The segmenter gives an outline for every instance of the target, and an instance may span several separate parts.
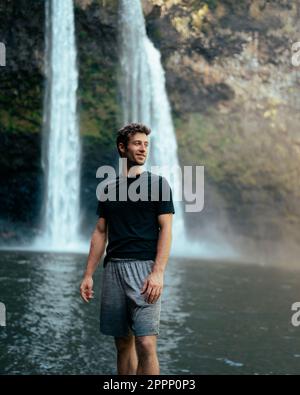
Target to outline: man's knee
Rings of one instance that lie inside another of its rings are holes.
[[[156,352],[156,343],[157,339],[155,335],[151,336],[137,336],[135,339],[136,346],[137,352],[141,355],[147,355],[152,354]]]
[[[131,333],[130,335],[121,337],[115,337],[115,344],[118,352],[121,352],[126,351],[133,347],[135,338]]]

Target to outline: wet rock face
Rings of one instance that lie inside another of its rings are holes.
[[[218,206],[228,217],[235,230],[246,236],[279,240],[283,238],[299,239],[300,207],[297,203],[300,196],[298,181],[299,177],[300,142],[298,131],[300,118],[299,107],[300,69],[291,64],[292,44],[300,38],[300,2],[249,0],[238,2],[231,0],[142,0],[148,35],[160,51],[165,72],[167,89],[172,108],[178,141],[180,163],[204,165],[206,179],[209,184],[210,196],[219,196]],[[117,46],[118,0],[75,0],[76,39],[78,48],[79,80],[78,102],[83,143],[82,190],[87,229],[94,218],[95,169],[102,164],[117,159],[113,133],[122,123],[117,84],[118,50]],[[0,3],[0,40],[7,45],[7,67],[0,70],[0,132],[9,150],[1,156],[2,178],[4,182],[14,173],[15,187],[7,186],[12,203],[6,210],[6,219],[15,218],[15,205],[24,165],[11,152],[12,147],[25,143],[17,134],[22,133],[37,141],[32,147],[38,147],[41,133],[44,74],[43,64],[44,38],[44,1],[11,1],[5,0]],[[36,148],[34,164],[26,170],[28,190],[42,190],[33,180],[40,180],[42,170],[35,165],[40,162],[40,151]],[[207,198],[206,211],[191,219],[191,227],[213,218],[218,222],[215,206],[217,200]],[[41,196],[32,204],[27,201],[26,221],[34,223],[41,200]],[[18,201],[20,221],[25,220],[22,201]],[[0,208],[5,198],[1,195]]]
[[[18,240],[23,236],[27,237],[37,222],[36,218],[39,213],[42,182],[41,159],[41,136],[43,88],[44,13],[44,2],[40,1],[30,2],[22,0],[18,1],[0,1],[0,41],[6,45],[6,67],[0,67],[0,179],[1,186],[0,197],[0,239],[7,244],[12,237]],[[20,226],[20,236],[16,232],[15,226]]]
[[[205,164],[206,179],[223,197],[222,206],[236,229],[246,236],[276,240],[298,238],[299,215],[300,211],[293,202],[298,201],[300,196],[298,181],[300,175],[297,165],[300,158],[299,144],[297,133],[300,117],[298,109],[300,102],[299,88],[300,82],[300,69],[291,64],[291,46],[300,38],[300,2],[277,2],[259,1],[176,1],[144,0],[148,33],[161,52],[166,74],[167,89],[173,110],[182,163]],[[207,200],[208,212],[214,209]],[[198,219],[205,217],[204,212]]]
[[[45,1],[10,1],[6,0],[0,3],[0,41],[5,43],[7,51],[6,67],[0,68],[0,141],[1,145],[0,176],[2,188],[0,195],[0,213],[1,221],[0,234],[15,235],[15,228],[13,223],[26,224],[27,228],[35,228],[33,233],[39,231],[43,199],[44,174],[41,164],[41,153],[44,81],[45,75],[44,64],[45,32]],[[104,163],[115,161],[114,133],[119,123],[119,109],[116,84],[117,50],[117,2],[93,1],[75,1],[76,38],[78,50],[79,80],[78,99],[79,118],[83,149],[82,160],[82,196],[84,215],[83,226],[89,228],[93,225],[95,217],[95,193],[97,182],[95,175],[97,167]]]

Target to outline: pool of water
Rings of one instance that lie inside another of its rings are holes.
[[[162,374],[300,374],[300,327],[293,327],[291,323],[291,305],[300,300],[300,272],[267,267],[226,262],[186,260],[170,258],[165,275],[162,304],[160,334],[158,338],[158,356]],[[94,277],[95,297],[91,303],[85,305],[79,295],[79,287],[86,262],[85,255],[19,252],[0,252],[0,301],[6,305],[6,327],[0,327],[0,373],[6,374],[116,374],[116,351],[112,337],[101,334],[99,330],[100,288],[103,266],[98,267]]]

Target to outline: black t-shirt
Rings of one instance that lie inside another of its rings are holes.
[[[172,196],[172,191],[166,178],[147,171],[132,177],[118,176],[114,179],[109,181],[101,193],[96,212],[98,216],[106,218],[108,229],[108,242],[104,264],[104,268],[107,262],[111,257],[120,258],[129,258],[145,260],[151,259],[155,259],[157,251],[157,243],[159,235],[159,230],[158,215],[162,214],[171,213],[175,214]],[[132,190],[137,191],[132,199]],[[131,195],[128,199],[128,191]],[[119,195],[120,189],[122,196]]]

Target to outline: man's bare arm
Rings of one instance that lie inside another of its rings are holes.
[[[167,264],[170,252],[171,247],[172,233],[172,224],[173,214],[170,213],[166,214],[162,214],[158,216],[158,220],[160,228],[159,237],[157,247],[157,252],[154,265],[152,271],[155,272],[164,272]]]
[[[167,264],[169,256],[171,246],[172,232],[172,214],[162,214],[158,216],[158,220],[160,227],[159,237],[157,247],[157,252],[154,264],[152,268],[152,272],[146,278],[142,289],[140,294],[145,294],[145,300],[149,303],[155,303],[161,295],[163,290],[164,274],[165,268]]]
[[[85,272],[85,276],[93,276],[96,269],[105,250],[107,239],[107,224],[105,218],[100,217],[97,223],[91,239],[89,255],[88,255],[86,271]]]
[[[87,264],[83,279],[80,288],[80,294],[83,300],[86,302],[93,298],[93,281],[92,277],[99,263],[101,258],[104,253],[107,241],[107,223],[105,218],[100,217],[97,223],[91,239],[89,255],[88,254]]]

